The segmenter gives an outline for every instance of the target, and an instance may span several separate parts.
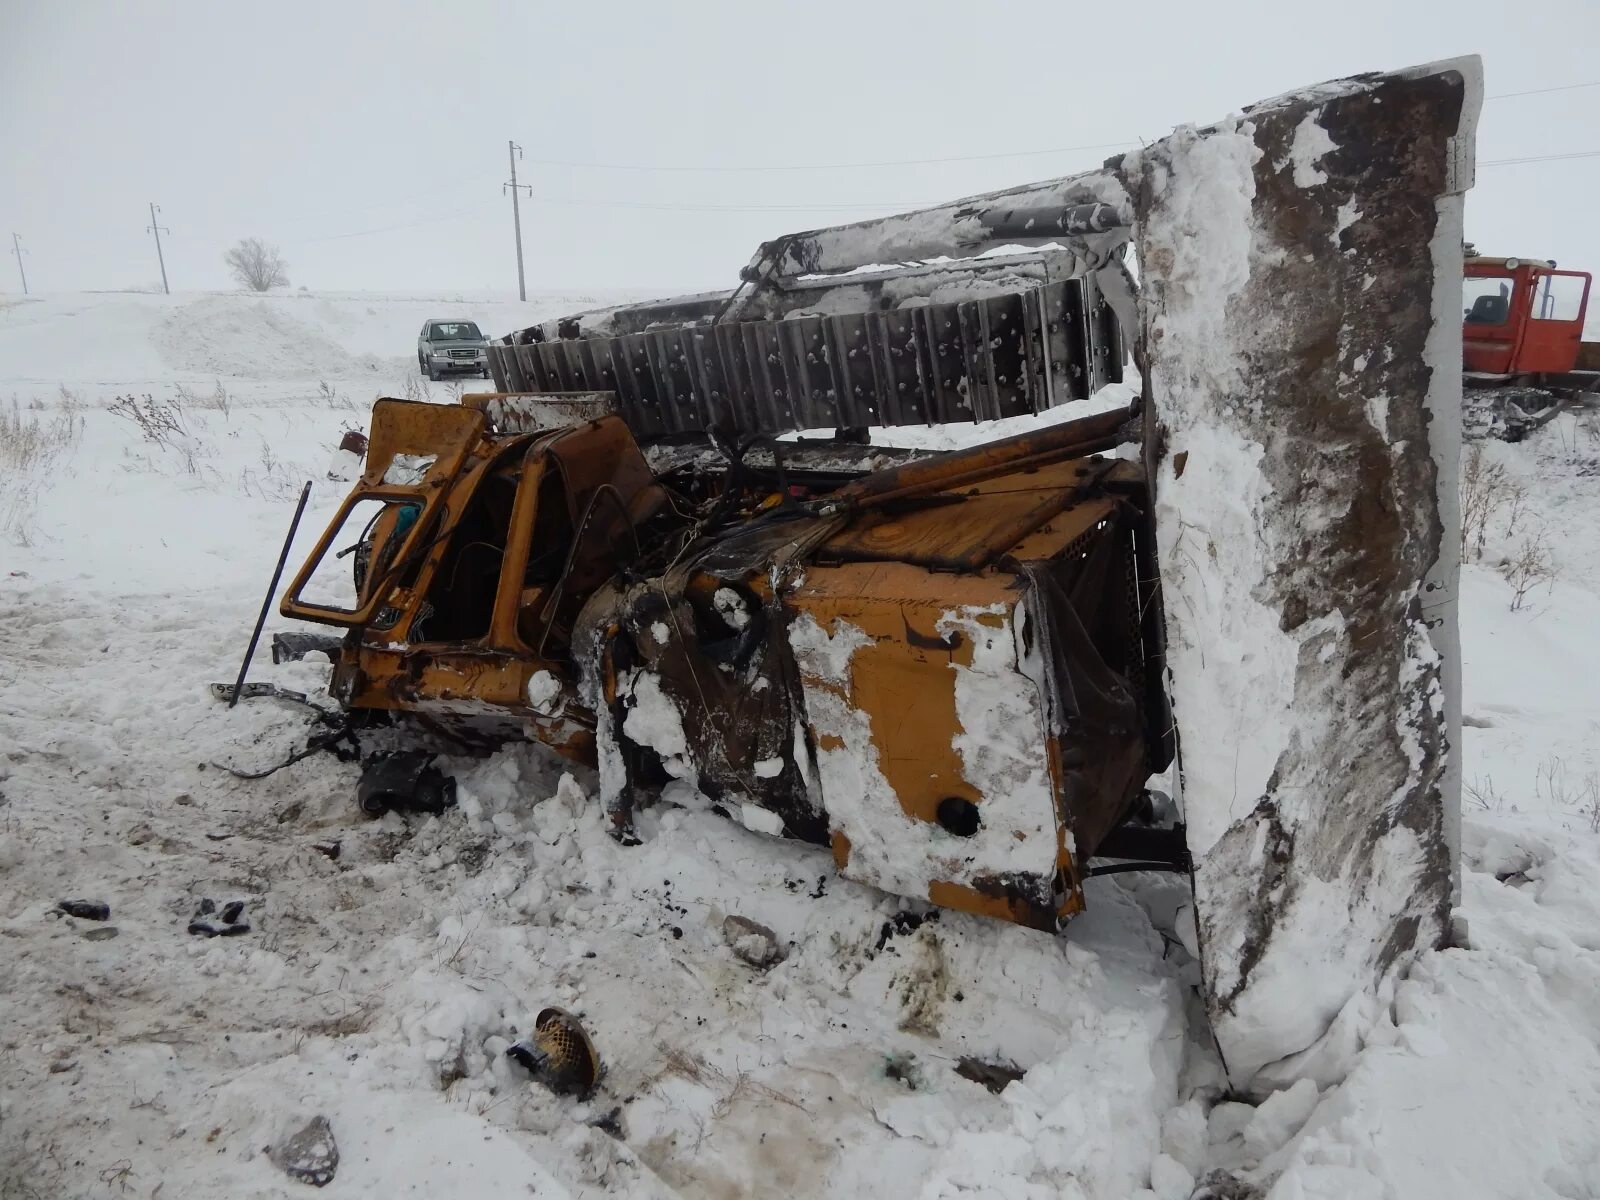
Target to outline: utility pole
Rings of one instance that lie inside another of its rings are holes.
[[[161,210],[153,202],[149,204],[150,209],[151,223],[146,230],[154,234],[156,247],[160,266],[164,293],[170,295],[170,290],[165,269],[159,234],[164,231],[170,235],[171,231],[158,223],[156,214]]]
[[[508,188],[513,201],[513,214],[515,235],[519,289],[519,300],[526,302],[526,294],[519,206],[519,190],[528,192],[531,196],[531,187],[527,185],[519,185],[516,176],[516,161],[521,156],[522,148],[513,142],[508,141],[508,155],[510,166],[510,181],[503,184],[503,195]]]
[[[20,245],[19,237],[14,231],[13,236],[13,248],[12,252],[16,257],[24,295],[28,295],[28,288],[22,256],[26,252]]]

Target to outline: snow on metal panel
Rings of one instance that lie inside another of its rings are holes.
[[[1458,808],[1455,457],[1459,423],[1460,197],[1452,195],[1451,158],[1469,138],[1480,91],[1476,58],[1345,81],[1262,104],[1209,129],[1182,131],[1124,160],[1122,174],[1135,200],[1142,282],[1140,307],[1155,421],[1148,423],[1173,703],[1180,744],[1180,800],[1188,822],[1207,1010],[1236,1086],[1302,1071],[1339,1076],[1399,971],[1448,934]]]

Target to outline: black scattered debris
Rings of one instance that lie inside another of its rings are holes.
[[[360,757],[360,749],[353,724],[345,718],[318,709],[311,728],[322,727],[320,731],[311,733],[305,747],[292,753],[281,762],[263,770],[254,772],[242,771],[222,763],[211,763],[239,779],[254,780],[265,778],[320,751],[330,751],[340,761],[354,761]]]
[[[1003,1062],[988,1062],[969,1056],[962,1056],[955,1069],[957,1074],[983,1086],[992,1093],[999,1095],[1008,1084],[1022,1078],[1026,1072],[1012,1064]]]
[[[874,947],[875,953],[883,949],[891,937],[912,933],[925,923],[939,920],[939,910],[934,909],[924,913],[906,910],[898,911],[882,925],[878,939]]]
[[[1244,1180],[1239,1179],[1230,1172],[1219,1169],[1207,1173],[1198,1183],[1198,1187],[1192,1194],[1191,1200],[1261,1200],[1263,1193],[1258,1187]]]
[[[491,856],[491,844],[488,840],[472,841],[462,846],[457,853],[457,862],[468,876],[475,876],[481,873]]]
[[[366,759],[357,789],[357,797],[361,810],[369,816],[378,817],[389,811],[438,815],[455,803],[455,780],[431,764],[435,754],[425,751],[408,751],[374,754]]]
[[[826,890],[827,876],[823,875],[818,877],[816,888],[809,893],[810,898],[815,899],[821,899],[825,894]]]
[[[886,1055],[884,1059],[884,1073],[887,1078],[899,1082],[909,1090],[918,1092],[922,1085],[921,1073],[914,1055],[896,1052]]]
[[[208,898],[202,897],[187,927],[188,933],[204,936],[232,936],[249,932],[251,927],[243,918],[244,902],[236,900],[229,902],[218,911],[216,903]]]
[[[328,843],[312,843],[312,849],[331,860],[336,861],[341,857],[341,842],[336,840]]]
[[[340,1158],[333,1132],[326,1117],[319,1115],[314,1117],[301,1129],[271,1151],[270,1158],[292,1178],[316,1187],[326,1186],[334,1177]]]
[[[58,909],[68,915],[86,920],[105,921],[109,919],[110,913],[109,905],[102,901],[79,899],[66,899],[58,902]]]
[[[120,930],[115,926],[105,925],[83,930],[81,935],[85,940],[94,941],[103,941],[112,939],[118,936]]]
[[[625,1132],[622,1120],[622,1108],[618,1106],[613,1108],[598,1118],[590,1122],[591,1125],[619,1141],[625,1141]]]

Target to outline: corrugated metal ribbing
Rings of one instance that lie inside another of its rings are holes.
[[[783,320],[668,327],[615,336],[590,336],[490,347],[490,365],[501,390],[534,392],[612,391],[619,409],[640,436],[701,429],[714,423],[749,432],[782,432],[794,429],[977,421],[1031,414],[1080,398],[1121,377],[1122,342],[1115,318],[1088,276],[1020,292],[874,312],[798,316]]]

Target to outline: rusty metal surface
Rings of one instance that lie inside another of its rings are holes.
[[[1049,757],[1044,698],[1021,671],[1011,671],[1016,696],[1029,698],[1016,715],[1032,723],[1015,731],[1039,751],[1034,764],[1018,764],[1009,788],[984,787],[1000,781],[975,774],[957,747],[965,731],[957,691],[960,674],[974,669],[973,638],[947,626],[950,618],[990,622],[999,637],[1012,638],[1020,596],[1010,573],[939,577],[909,564],[888,562],[812,569],[785,601],[797,620],[859,643],[839,671],[836,654],[799,652],[799,674],[837,866],[846,877],[899,891],[920,882],[922,897],[940,905],[1047,929],[1083,905],[1067,842],[1068,815],[1052,797],[1053,788],[1029,789],[1029,778]],[[840,773],[856,758],[863,760],[860,797],[842,795]],[[971,831],[955,832],[947,815],[952,799],[970,807]],[[979,854],[1008,864],[1004,871],[969,865]]]
[[[616,412],[615,397],[609,392],[552,393],[534,396],[525,394],[496,392],[464,394],[461,398],[461,405],[485,412],[491,430],[496,434],[534,433],[572,427]]]
[[[771,814],[774,832],[831,845],[839,870],[854,879],[965,911],[1049,929],[1081,908],[1083,864],[1169,753],[1145,693],[1160,680],[1144,614],[1160,607],[1150,588],[1136,585],[1134,540],[1143,525],[1141,467],[1132,461],[1060,458],[1082,429],[1043,444],[1057,459],[1032,466],[1042,447],[1036,437],[1012,441],[1008,455],[954,454],[916,465],[932,467],[910,479],[891,471],[893,490],[927,496],[948,480],[960,485],[929,508],[825,503],[831,513],[742,525],[673,556],[661,572],[601,586],[582,615],[577,643],[596,647],[581,667],[604,702],[598,746],[606,802],[622,828],[665,770],[748,823],[752,808]],[[666,768],[655,745],[635,741],[627,715],[640,703],[677,712],[686,752]],[[989,703],[976,696],[1000,697],[1016,756],[973,751],[991,736]],[[736,592],[747,616],[730,622],[721,596]],[[1112,414],[1105,427],[1118,429],[1127,414]]]
[[[936,455],[888,470],[874,472],[840,489],[829,500],[842,506],[857,508],[943,491],[1002,475],[1109,450],[1135,437],[1130,410],[1113,410],[963,449]]]
[[[368,470],[347,499],[386,502],[364,533],[368,548],[354,611],[328,612],[287,594],[284,613],[352,628],[340,646],[331,690],[346,708],[404,718],[475,747],[530,737],[627,785],[610,803],[620,828],[663,780],[660,755],[628,736],[630,704],[652,687],[681,714],[690,778],[728,812],[771,814],[754,826],[830,846],[845,874],[946,906],[1049,929],[1082,906],[1081,857],[1120,819],[1161,748],[1134,717],[1143,668],[1135,614],[1150,598],[1100,579],[1072,593],[1093,544],[1130,558],[1141,469],[1123,460],[1081,457],[1128,437],[1127,412],[1108,413],[974,449],[850,472],[845,458],[879,459],[872,446],[820,445],[828,470],[809,471],[806,445],[765,446],[764,467],[725,447],[672,469],[680,492],[669,493],[619,416],[579,420],[606,397],[580,396],[567,412],[546,410],[544,398],[494,394],[466,397],[458,408],[384,401],[375,410]],[[1026,753],[1003,770],[961,748],[987,710],[962,697],[963,679],[981,676],[1000,689]],[[792,632],[804,623],[843,630],[861,643],[836,679]],[[840,753],[875,764],[859,794],[830,773]],[[1063,642],[1049,630],[1092,626],[1106,596],[1125,618]],[[898,839],[914,875],[899,877],[872,848]],[[1115,695],[1122,723],[1105,724],[1085,695]],[[329,531],[301,576],[333,549]]]
[[[1019,541],[1047,527],[1062,546],[1111,513],[1118,501],[1103,494],[1074,503],[1091,482],[1101,478],[1113,464],[1079,461],[1047,465],[1027,474],[980,481],[957,493],[936,493],[931,504],[908,511],[870,509],[820,547],[817,558],[822,562],[899,561],[947,571],[976,571],[990,564],[999,555],[1012,552]],[[1139,474],[1135,464],[1123,464],[1123,474]]]

